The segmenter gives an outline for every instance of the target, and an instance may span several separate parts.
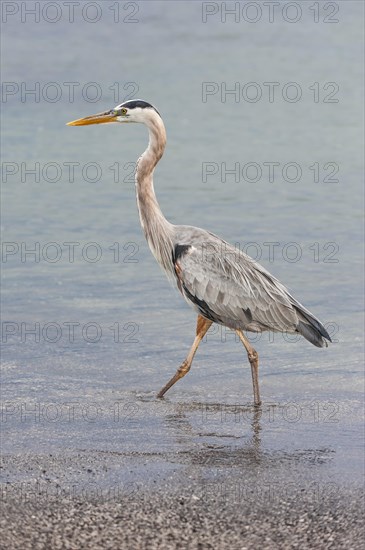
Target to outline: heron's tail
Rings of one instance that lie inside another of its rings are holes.
[[[318,319],[317,319],[305,308],[297,302],[293,304],[297,312],[299,319],[298,324],[296,328],[299,333],[310,342],[317,347],[321,347],[328,346],[327,341],[332,341],[327,331]]]

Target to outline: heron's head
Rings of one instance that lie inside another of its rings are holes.
[[[138,99],[136,100],[128,100],[108,111],[69,122],[67,125],[76,126],[114,122],[125,123],[143,123],[148,124],[149,121],[157,116],[161,118],[157,110],[149,103],[143,100]]]

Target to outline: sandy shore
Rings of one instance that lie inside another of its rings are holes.
[[[57,549],[167,549],[249,549],[253,548],[276,549],[358,549],[363,548],[363,496],[359,486],[346,487],[330,482],[320,484],[279,468],[269,482],[257,483],[257,475],[234,468],[222,471],[196,461],[186,470],[177,461],[168,474],[160,474],[162,456],[88,456],[80,456],[4,457],[2,470],[5,479],[12,479],[3,484],[1,524],[2,547],[8,549],[40,550]]]

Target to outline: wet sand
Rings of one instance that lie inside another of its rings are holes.
[[[244,471],[232,464],[229,472],[208,465],[209,455],[214,463],[215,452],[199,458],[199,452],[186,472],[176,455],[174,465],[170,464],[170,473],[161,477],[163,455],[128,456],[101,454],[27,457],[4,457],[5,475],[7,470],[28,472],[28,482],[4,484],[1,526],[3,548],[11,549],[110,549],[114,548],[143,549],[249,549],[258,547],[267,549],[316,548],[327,549],[344,548],[357,550],[363,547],[363,496],[360,487],[343,487],[329,481],[325,484],[292,475],[291,470],[280,466],[270,479],[258,484],[251,470]],[[114,479],[122,475],[124,483],[100,485],[100,479],[113,473]],[[71,470],[74,476],[72,483],[66,480]]]

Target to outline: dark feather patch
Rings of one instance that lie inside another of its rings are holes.
[[[189,245],[181,245],[177,244],[174,249],[173,254],[173,263],[174,263],[192,247]]]
[[[213,312],[205,301],[198,298],[190,293],[184,284],[182,284],[182,285],[184,292],[191,302],[192,302],[197,305],[202,316],[214,322],[222,323],[222,320]]]
[[[247,310],[243,309],[243,310],[246,316],[249,323],[251,323],[253,319],[253,318],[250,308],[245,309]]]

